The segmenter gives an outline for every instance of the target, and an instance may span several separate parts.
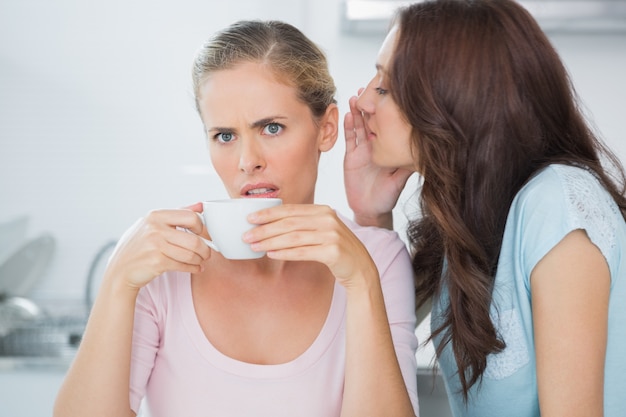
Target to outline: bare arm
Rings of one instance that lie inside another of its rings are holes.
[[[607,341],[608,307],[610,277],[607,263],[600,251],[589,239],[584,231],[577,230],[570,233],[539,262],[531,274],[532,305],[536,348],[539,401],[542,416],[603,417],[603,393],[605,354]]]
[[[107,282],[104,283],[94,304],[82,342],[76,357],[64,381],[55,403],[54,416],[79,416],[83,415],[102,416],[135,416],[130,407],[129,394],[130,360],[133,319],[136,291],[117,287]]]
[[[136,223],[120,240],[105,272],[102,285],[91,312],[85,333],[75,359],[58,394],[54,409],[54,417],[91,416],[134,416],[129,400],[130,363],[135,301],[140,288],[165,271],[176,270],[194,273],[200,271],[202,261],[210,256],[210,250],[197,236],[176,229],[176,225],[189,228],[198,233],[202,232],[202,224],[197,216],[188,210],[162,210],[153,212]]]
[[[346,343],[346,376],[342,417],[355,416],[415,416],[413,408],[404,383],[394,348],[381,290],[375,282],[380,282],[375,278],[365,279],[365,286],[348,291]]]

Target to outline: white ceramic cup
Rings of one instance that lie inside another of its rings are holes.
[[[282,204],[282,200],[278,198],[238,198],[230,199],[203,201],[203,213],[198,213],[206,227],[212,240],[202,238],[208,246],[221,253],[227,259],[254,259],[263,257],[266,252],[256,252],[251,249],[249,244],[243,241],[243,234],[255,226],[247,221],[247,216],[254,212]]]

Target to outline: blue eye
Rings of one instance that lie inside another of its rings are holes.
[[[274,136],[278,134],[282,131],[283,127],[283,126],[277,123],[269,123],[264,127],[263,132],[264,134],[268,134],[272,136]]]
[[[388,93],[388,90],[378,87],[375,88],[376,93],[380,95],[384,95]]]
[[[214,137],[218,142],[225,143],[231,142],[234,138],[234,137],[233,133],[229,132],[220,132],[222,133],[217,133]]]

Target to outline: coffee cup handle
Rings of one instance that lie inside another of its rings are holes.
[[[212,249],[218,252],[220,252],[219,248],[216,245],[213,241],[207,239],[200,236],[198,236],[204,243]],[[205,227],[206,227],[206,223],[205,223],[203,215],[200,213],[196,212],[196,213]],[[184,229],[185,231],[189,233],[194,233],[187,229]]]

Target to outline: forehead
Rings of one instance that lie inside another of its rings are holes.
[[[376,65],[379,70],[385,71],[389,69],[390,61],[394,51],[397,39],[398,33],[398,26],[394,25],[389,31],[380,48],[378,54],[377,63]]]
[[[284,82],[268,67],[258,63],[246,62],[229,69],[217,71],[207,77],[199,90],[199,105],[203,119],[216,119],[223,120],[237,115],[252,119],[266,116],[267,113],[278,114],[288,114],[306,107],[298,98],[298,93],[295,87]]]

